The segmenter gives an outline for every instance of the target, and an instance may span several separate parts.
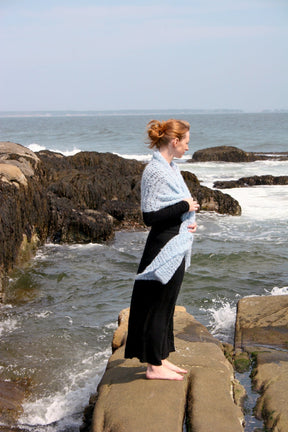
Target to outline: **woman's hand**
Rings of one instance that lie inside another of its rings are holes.
[[[197,223],[194,223],[188,226],[188,231],[192,233],[195,233],[197,228]]]
[[[200,206],[196,200],[195,200],[191,197],[184,199],[184,201],[188,202],[189,206],[189,212],[196,211],[198,211],[200,207]]]

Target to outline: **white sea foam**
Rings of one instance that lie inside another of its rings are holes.
[[[35,152],[39,152],[45,150],[49,150],[52,152],[63,154],[65,156],[72,156],[82,151],[80,150],[82,149],[76,148],[75,147],[71,150],[64,150],[52,149],[48,149],[44,146],[40,145],[36,143],[31,143],[33,144],[28,145],[28,147],[31,151]]]
[[[75,147],[71,150],[60,150],[54,149],[56,150],[52,149],[54,150],[51,149],[50,151],[63,154],[65,156],[72,156],[82,151],[80,150],[82,149],[75,148]]]
[[[209,308],[208,311],[211,315],[210,325],[211,327],[211,332],[214,336],[224,338],[231,335],[233,333],[233,329],[235,324],[236,316],[236,306],[231,306],[230,302],[221,302],[220,307]]]
[[[18,328],[19,324],[17,320],[17,319],[9,317],[0,322],[0,336],[2,336],[11,333],[17,328]]]
[[[242,209],[242,216],[254,220],[288,220],[288,191],[287,186],[257,186],[255,187],[230,189],[225,191],[227,193],[237,200],[240,204]]]
[[[116,321],[114,322],[112,322],[104,326],[107,328],[110,329],[117,329],[118,325],[118,322]]]
[[[122,154],[114,152],[112,153],[114,154],[121,157],[126,159],[137,160],[141,162],[147,162],[151,160],[152,155],[150,154]]]
[[[99,248],[104,247],[104,245],[99,243],[94,243],[78,244],[62,244],[46,243],[42,248],[38,250],[35,256],[35,258],[37,258],[41,259],[42,257],[45,258],[45,249],[59,249],[78,250],[86,250]]]
[[[187,163],[181,164],[181,170],[189,171],[195,174],[201,183],[202,185],[213,188],[213,183],[218,180],[223,180],[227,181],[232,180],[237,180],[243,177],[267,175],[279,176],[283,175],[287,175],[288,169],[288,161],[266,160],[268,161],[259,161],[247,163],[238,163],[216,162],[207,162]],[[230,189],[222,191],[229,194]]]
[[[108,358],[111,354],[111,349],[110,347],[105,350],[101,352],[95,353],[91,356],[82,360],[82,364],[85,364],[92,365],[96,360],[97,362],[103,358],[103,356],[108,359]]]
[[[48,310],[41,312],[35,314],[35,318],[42,319],[44,319],[50,316],[53,312]]]
[[[31,151],[36,152],[43,151],[41,150],[46,150],[46,147],[40,145],[36,143],[31,143],[33,144],[28,145],[28,147]]]
[[[100,247],[100,248],[104,246],[103,244],[97,243],[88,243],[86,244],[69,244],[63,245],[61,246],[67,248],[70,250],[75,250],[80,249],[84,250],[95,249]]]
[[[288,295],[288,286],[281,287],[281,288],[276,286],[274,287],[272,288],[274,289],[272,289],[270,294],[273,296],[284,295]]]
[[[144,154],[124,154],[115,152],[112,154],[115,154],[123,158],[128,159],[134,159],[143,162],[148,162],[150,161],[152,157],[152,153]],[[191,155],[185,155],[180,159],[175,159],[175,161],[178,165],[179,164],[181,171],[183,168],[183,164],[185,164],[188,159],[191,159]]]
[[[66,380],[62,390],[48,396],[38,397],[33,400],[27,401],[23,404],[23,413],[19,419],[18,424],[30,427],[41,426],[45,426],[45,432],[51,432],[65,430],[65,426],[80,426],[82,421],[82,413],[89,400],[90,395],[95,392],[99,381],[104,371],[104,368],[111,351],[107,349],[102,352],[96,353],[92,356],[82,361],[81,364],[87,366],[87,369],[76,371]],[[96,372],[93,368],[93,363],[95,366],[95,360],[102,365]],[[79,416],[75,416],[75,413],[79,413]],[[36,429],[32,428],[33,432]]]

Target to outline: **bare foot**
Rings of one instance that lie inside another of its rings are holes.
[[[182,373],[186,374],[187,372],[187,370],[181,368],[168,361],[167,359],[163,360],[162,361],[162,365],[166,368],[172,371],[174,371],[178,373]]]
[[[156,366],[149,364],[148,363],[146,374],[146,378],[148,379],[152,379],[171,380],[181,381],[183,380],[183,376],[163,366]]]

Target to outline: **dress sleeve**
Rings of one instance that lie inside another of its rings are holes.
[[[143,218],[144,222],[147,226],[151,226],[159,223],[169,221],[167,220],[172,220],[177,219],[181,217],[183,213],[189,211],[189,205],[187,201],[182,200],[182,201],[164,208],[157,211],[147,212],[143,212]]]

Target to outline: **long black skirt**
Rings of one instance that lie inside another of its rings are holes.
[[[125,358],[131,358],[136,357],[142,362],[146,362],[155,365],[161,365],[161,361],[169,356],[169,353],[175,351],[173,328],[173,318],[175,306],[180,289],[183,280],[185,268],[185,258],[174,274],[170,281],[165,285],[158,281],[135,280],[131,301],[130,313],[128,329],[128,334],[125,351]]]

